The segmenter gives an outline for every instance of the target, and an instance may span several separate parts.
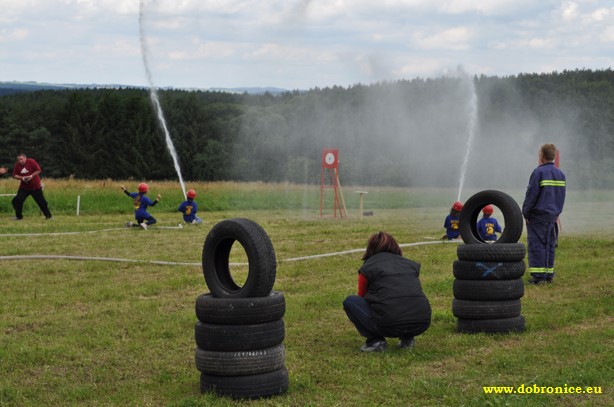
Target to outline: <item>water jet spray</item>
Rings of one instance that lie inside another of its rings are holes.
[[[144,0],[140,0],[139,17],[139,29],[141,50],[143,63],[150,89],[150,98],[158,119],[161,129],[164,131],[167,147],[172,157],[175,169],[177,173],[185,200],[187,199],[186,188],[182,176],[178,160],[178,157],[167,127],[165,118],[160,104],[156,87],[154,85],[147,58],[148,52],[145,35],[143,22],[144,16]]]
[[[475,135],[477,122],[478,104],[477,95],[474,82],[472,78],[468,77],[466,79],[469,86],[469,117],[468,138],[467,138],[465,155],[460,170],[459,189],[457,201],[461,201],[461,195],[465,180],[468,165],[469,157],[473,141]]]

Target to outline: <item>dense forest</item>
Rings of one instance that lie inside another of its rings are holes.
[[[339,148],[341,183],[359,185],[432,186],[457,186],[465,160],[467,185],[488,187],[525,185],[530,171],[537,163],[537,148],[545,142],[555,142],[561,151],[561,168],[567,173],[570,185],[577,188],[614,188],[614,71],[608,70],[581,70],[544,74],[522,74],[506,77],[443,77],[286,92],[279,95],[173,90],[159,90],[159,99],[179,158],[183,179],[207,181],[220,180],[319,183],[322,148]],[[23,152],[39,161],[45,177],[73,177],[89,179],[176,179],[177,175],[147,90],[135,88],[99,89],[45,90],[0,95],[0,165],[11,165],[17,153]]]

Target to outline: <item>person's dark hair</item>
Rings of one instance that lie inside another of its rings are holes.
[[[545,160],[548,162],[554,161],[556,156],[556,152],[557,150],[555,145],[553,144],[545,144],[541,146],[541,151]]]
[[[381,231],[374,234],[368,239],[367,248],[362,258],[363,261],[365,261],[374,255],[383,252],[387,252],[398,255],[402,256],[402,251],[400,247],[396,241],[393,236],[385,232]]]

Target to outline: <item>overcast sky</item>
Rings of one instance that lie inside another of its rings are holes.
[[[0,81],[31,81],[57,83],[147,85],[139,34],[139,14],[141,10],[147,56],[154,84],[159,87],[204,88],[218,87],[271,86],[289,89],[300,89],[423,77],[437,77],[456,70],[459,65],[469,74],[504,75],[532,72],[547,72],[578,69],[604,69],[612,67],[614,60],[614,0],[260,0],[0,0]]]

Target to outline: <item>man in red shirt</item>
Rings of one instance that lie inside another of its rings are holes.
[[[21,153],[17,157],[17,161],[13,169],[13,178],[21,181],[18,191],[12,202],[16,215],[15,220],[20,220],[24,217],[22,211],[24,202],[30,194],[32,196],[47,219],[51,219],[52,216],[48,208],[48,204],[44,197],[39,175],[42,170],[34,159],[27,158],[25,154]]]

